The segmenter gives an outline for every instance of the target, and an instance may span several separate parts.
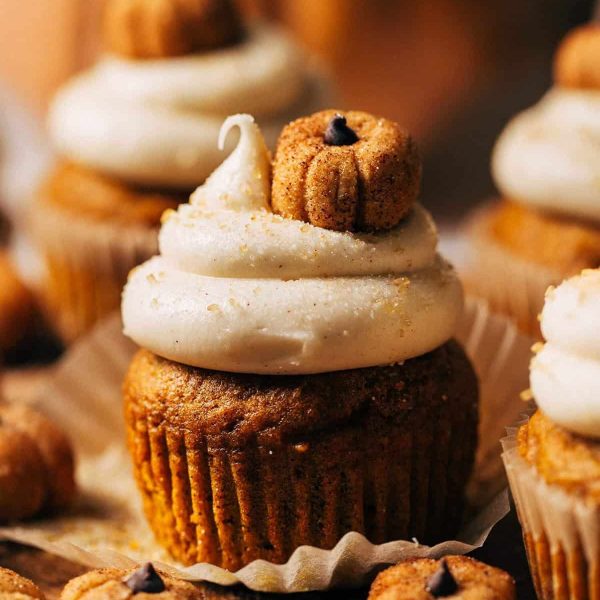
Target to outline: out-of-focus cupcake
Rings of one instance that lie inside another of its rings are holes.
[[[504,458],[511,488],[521,523],[530,566],[538,596],[542,600],[566,599],[576,600],[600,597],[600,269],[586,271],[548,290],[541,320],[542,331],[547,342],[534,348],[536,353],[531,364],[531,393],[539,408],[534,415],[518,429],[517,433],[506,440]]]
[[[514,316],[524,330],[539,335],[538,317],[546,288],[586,268],[597,268],[600,264],[600,62],[600,25],[590,24],[575,30],[564,40],[555,57],[555,86],[533,107],[520,114],[510,122],[498,140],[493,156],[492,167],[494,177],[503,199],[481,211],[474,219],[472,225],[473,259],[468,277],[468,288],[488,299],[494,309]]]
[[[160,235],[161,254],[133,270],[124,292],[122,308],[126,334],[142,347],[132,362],[123,387],[129,445],[148,520],[160,542],[185,564],[204,560],[234,570],[258,558],[284,563],[297,547],[305,544],[330,549],[350,530],[362,533],[375,543],[415,537],[423,543],[447,538],[457,533],[464,506],[464,489],[472,467],[477,438],[478,394],[477,378],[463,350],[452,338],[462,307],[462,289],[453,269],[437,254],[437,233],[429,215],[416,201],[420,185],[421,164],[410,136],[393,122],[359,112],[324,111],[292,122],[281,134],[270,180],[270,159],[260,131],[247,114],[227,119],[221,136],[237,125],[242,131],[237,149],[190,199],[165,218]]]
[[[46,182],[32,211],[35,237],[47,265],[47,278],[44,287],[47,307],[61,335],[67,342],[77,337],[102,316],[119,307],[120,292],[130,269],[155,253],[159,217],[166,208],[175,208],[221,162],[221,154],[214,143],[224,117],[232,112],[253,110],[273,141],[282,124],[306,110],[322,106],[327,94],[323,78],[284,31],[265,23],[244,24],[230,0],[112,0],[107,4],[104,29],[108,53],[95,67],[71,81],[56,96],[49,113],[50,134],[60,160]]]

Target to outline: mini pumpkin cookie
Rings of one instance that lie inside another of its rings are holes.
[[[203,600],[204,594],[191,583],[171,577],[164,573],[157,572],[151,563],[147,563],[135,570],[103,569],[89,572],[70,581],[65,587],[61,595],[61,600],[126,600],[130,598],[142,599],[150,596],[157,599],[170,600]]]
[[[112,52],[133,59],[155,59],[186,55],[228,45],[239,41],[243,35],[242,22],[232,0],[110,0],[105,8],[105,41]]]
[[[394,122],[357,111],[340,112],[333,110],[327,110],[294,121],[284,128],[278,142],[273,170],[272,205],[274,211],[285,217],[309,222],[316,226],[339,231],[373,231],[389,229],[397,225],[410,210],[418,196],[421,178],[421,164],[415,143],[407,132]]]
[[[373,583],[369,595],[369,600],[428,600],[449,597],[458,600],[512,600],[516,599],[515,583],[508,573],[470,558],[462,556],[449,556],[439,561],[428,559],[414,559],[403,562],[380,573]]]
[[[71,446],[64,434],[46,417],[26,406],[0,404],[0,521],[9,521],[29,518],[46,511],[57,511],[69,505],[75,495],[74,462]]]
[[[555,80],[557,84],[566,88],[593,89],[600,89],[600,25],[596,23],[590,23],[577,28],[570,32],[562,43],[555,57],[554,72]]]
[[[0,567],[0,597],[4,600],[44,600],[45,597],[41,590],[31,581],[8,569]]]

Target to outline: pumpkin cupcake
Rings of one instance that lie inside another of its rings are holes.
[[[438,561],[431,559],[414,559],[405,561],[380,573],[375,580],[370,590],[368,600],[431,600],[437,598],[450,598],[456,600],[516,600],[515,581],[508,573],[465,556],[448,556]]]
[[[185,205],[165,216],[159,239],[161,254],[132,271],[121,303],[126,334],[143,347],[133,359],[123,387],[129,446],[146,514],[159,541],[184,564],[206,561],[233,570],[259,558],[282,564],[301,544],[331,549],[346,532],[358,531],[376,543],[414,537],[429,543],[457,533],[464,505],[464,489],[472,467],[477,435],[478,391],[475,374],[463,350],[451,337],[462,308],[462,291],[454,270],[436,253],[437,235],[429,214],[417,203],[421,168],[413,141],[396,123],[364,113],[326,111],[292,122],[282,133],[272,169],[261,133],[249,115],[230,117],[223,125],[221,139],[235,126],[242,131],[237,148]]]
[[[529,561],[538,597],[544,600],[559,598],[574,600],[600,597],[600,388],[600,312],[600,270],[587,270],[557,286],[548,290],[541,320],[542,331],[547,342],[534,347],[536,354],[531,363],[531,393],[539,408],[532,417],[518,429],[517,435],[506,440],[504,458],[523,533]]]
[[[45,597],[41,590],[33,582],[6,568],[0,567],[0,597],[4,600],[45,600]]]
[[[156,253],[156,238],[160,216],[166,208],[177,208],[221,161],[214,142],[224,117],[232,111],[253,110],[274,141],[281,126],[307,107],[319,107],[325,94],[323,79],[309,64],[303,52],[278,28],[263,23],[245,24],[230,0],[110,0],[106,8],[103,32],[108,52],[96,66],[71,81],[57,94],[49,113],[50,134],[60,160],[44,184],[32,212],[34,233],[47,267],[47,278],[43,287],[47,308],[62,338],[69,342],[88,329],[99,318],[118,307],[121,289],[131,268]]]
[[[589,24],[575,30],[568,35],[558,50],[555,61],[555,84],[539,103],[513,119],[498,140],[493,156],[492,171],[503,200],[479,212],[472,224],[473,260],[467,286],[487,298],[495,309],[514,316],[524,331],[539,335],[538,317],[546,288],[584,269],[600,267],[600,200],[598,190],[598,175],[600,164],[597,137],[600,118],[600,24]]]

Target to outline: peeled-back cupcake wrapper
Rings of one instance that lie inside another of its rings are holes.
[[[374,545],[356,531],[346,534],[331,551],[306,546],[298,548],[286,564],[279,565],[257,560],[235,573],[207,564],[199,564],[186,568],[177,565],[155,541],[142,514],[140,497],[134,483],[125,441],[121,394],[122,379],[136,347],[121,334],[121,320],[116,316],[109,318],[71,348],[40,397],[39,407],[61,424],[73,439],[79,461],[78,472],[81,494],[79,502],[70,514],[47,520],[0,529],[0,538],[30,544],[72,560],[94,567],[125,567],[142,560],[153,560],[172,573],[191,580],[205,580],[224,585],[242,583],[254,590],[266,592],[294,592],[366,585],[380,568],[411,557],[439,557],[445,554],[464,554],[481,545],[491,529],[509,511],[500,452],[500,440],[507,426],[516,421],[524,409],[518,393],[527,386],[530,339],[520,334],[509,320],[490,313],[484,303],[469,301],[457,335],[473,361],[481,381],[482,413],[477,464],[470,492],[472,515],[456,539],[430,547],[420,545],[417,540],[403,540]]]
[[[69,212],[39,202],[32,214],[31,226],[39,249],[43,255],[46,271],[45,287],[42,291],[46,303],[46,307],[59,334],[66,342],[71,341],[89,329],[93,323],[114,311],[120,305],[121,291],[130,269],[157,253],[157,229],[138,225],[118,224],[83,218],[74,218]]]
[[[504,449],[503,458],[510,486],[522,528],[529,562],[537,594],[540,599],[566,598],[573,600],[588,598],[600,597],[600,510],[597,506],[589,505],[577,497],[568,494],[558,487],[547,484],[539,474],[520,456],[517,446],[516,429],[512,429],[502,443]]]
[[[570,274],[525,261],[504,248],[492,239],[487,230],[489,208],[483,208],[474,215],[469,228],[470,252],[470,259],[464,270],[467,291],[485,299],[495,311],[508,315],[515,319],[521,328],[539,338],[539,325],[538,316],[543,308],[545,293],[548,287],[559,283]]]

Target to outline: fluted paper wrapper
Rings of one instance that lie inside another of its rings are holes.
[[[84,216],[78,217],[42,201],[38,202],[31,214],[30,225],[35,242],[44,260],[46,273],[41,293],[52,324],[63,341],[69,343],[91,329],[95,323],[119,308],[122,289],[132,268],[156,254],[158,249],[158,228],[140,225],[98,221]]]
[[[45,387],[38,405],[71,435],[79,458],[78,477],[82,497],[72,513],[54,519],[0,529],[0,537],[37,546],[72,560],[96,567],[109,566],[126,567],[143,560],[153,560],[167,571],[191,580],[205,580],[223,585],[244,584],[251,589],[267,592],[294,592],[366,585],[383,566],[411,557],[439,557],[445,554],[464,554],[481,545],[491,529],[509,510],[500,451],[500,441],[506,427],[517,420],[523,409],[518,393],[527,386],[530,339],[518,333],[515,326],[503,317],[490,314],[485,304],[473,301],[468,304],[457,335],[473,361],[481,381],[482,415],[477,464],[470,491],[471,513],[457,538],[431,547],[420,545],[417,540],[399,540],[375,546],[357,532],[347,533],[332,550],[299,547],[285,565],[277,565],[259,560],[234,573],[204,563],[185,568],[174,563],[155,541],[144,519],[126,448],[120,385],[135,348],[121,333],[120,319],[115,316],[102,323],[87,337],[74,345],[57,369],[50,384]]]
[[[568,600],[581,600],[600,597],[600,506],[587,504],[575,495],[570,495],[558,487],[547,484],[531,465],[520,456],[517,446],[517,429],[511,429],[508,436],[502,442],[504,451],[503,458],[522,529],[530,568],[538,597],[542,600],[561,598]]]
[[[497,243],[489,233],[489,219],[490,207],[485,207],[476,212],[472,218],[467,229],[469,242],[469,258],[463,273],[467,291],[486,300],[493,310],[513,318],[524,332],[537,338],[541,336],[538,317],[543,307],[545,294],[548,287],[559,283],[570,274],[521,259]]]

